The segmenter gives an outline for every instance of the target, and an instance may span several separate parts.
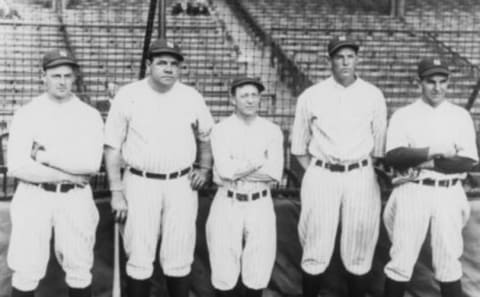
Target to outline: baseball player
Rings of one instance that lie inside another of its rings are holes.
[[[275,259],[276,247],[276,220],[269,185],[274,182],[280,182],[283,170],[283,136],[279,127],[271,122],[257,115],[262,92],[265,88],[259,80],[248,77],[239,77],[232,82],[230,91],[235,109],[234,114],[222,121],[214,127],[211,137],[214,166],[214,181],[219,187],[211,207],[206,228],[207,242],[212,273],[211,278],[217,297],[235,297],[234,289],[241,274],[247,297],[260,297],[270,279]]]
[[[93,263],[93,249],[95,241],[95,233],[99,217],[88,182],[89,176],[99,171],[103,149],[103,122],[98,111],[84,103],[71,92],[75,77],[75,70],[78,66],[69,53],[63,50],[56,50],[46,53],[42,61],[43,75],[46,91],[18,110],[14,116],[9,133],[8,152],[8,164],[9,174],[19,180],[11,205],[12,230],[7,259],[9,267],[13,270],[12,283],[12,297],[28,296],[32,297],[39,282],[45,275],[50,252],[50,243],[53,228],[55,235],[55,252],[58,260],[66,274],[66,281],[69,287],[69,296],[91,296],[91,270]]]
[[[469,206],[462,186],[461,181],[478,160],[474,126],[470,115],[466,110],[449,102],[445,98],[449,81],[449,70],[444,61],[429,58],[421,61],[418,65],[419,82],[422,93],[421,98],[395,112],[392,117],[388,128],[386,161],[398,170],[409,174],[410,180],[394,188],[384,211],[384,222],[392,243],[390,254],[391,258],[385,268],[385,273],[387,277],[384,297],[403,297],[406,284],[410,279],[422,245],[429,230],[431,238],[432,260],[435,278],[440,284],[442,297],[462,297],[461,281],[462,269],[459,259],[463,251],[462,229],[469,216]]]
[[[375,158],[381,158],[384,153],[384,140],[386,128],[386,105],[382,92],[376,87],[360,78],[355,71],[358,59],[359,44],[344,36],[332,38],[328,45],[328,53],[331,66],[332,76],[314,85],[303,92],[298,99],[292,134],[292,152],[306,171],[301,185],[301,213],[298,227],[300,240],[303,250],[301,265],[303,272],[303,294],[307,297],[317,296],[324,273],[330,263],[339,221],[342,229],[340,249],[343,262],[348,274],[348,284],[349,296],[364,296],[368,285],[367,274],[371,268],[372,259],[379,232],[380,210],[380,192],[372,164]]]
[[[149,49],[148,66],[148,74],[146,78],[122,87],[115,96],[106,123],[106,162],[112,196],[111,204],[117,220],[123,221],[126,217],[125,231],[123,238],[128,259],[126,269],[128,295],[138,297],[149,296],[150,282],[157,243],[161,233],[160,262],[167,280],[167,288],[171,297],[187,297],[189,290],[189,279],[195,243],[197,210],[198,206],[196,190],[204,184],[208,177],[212,162],[209,138],[213,124],[213,120],[202,96],[194,89],[178,81],[181,64],[184,58],[178,46],[161,38],[152,43]],[[194,170],[193,166],[197,155],[197,140],[199,144],[199,162]],[[123,160],[127,166],[122,180],[120,172]]]

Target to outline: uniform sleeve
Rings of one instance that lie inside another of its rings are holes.
[[[34,165],[36,162],[31,158],[31,154],[33,142],[33,133],[29,127],[29,123],[28,118],[25,114],[24,110],[19,110],[14,116],[11,123],[9,131],[7,154],[7,162],[9,174],[15,176],[16,171],[24,167]]]
[[[295,115],[291,136],[291,153],[295,155],[304,155],[308,154],[308,146],[312,137],[311,133],[310,124],[307,107],[307,98],[305,93],[299,97],[297,101],[297,105]]]
[[[388,125],[386,140],[386,151],[388,152],[394,149],[401,147],[409,147],[408,137],[407,136],[405,124],[402,120],[402,116],[396,111],[392,116]]]
[[[96,111],[89,117],[85,119],[88,120],[87,129],[85,129],[81,135],[75,135],[78,139],[77,143],[73,148],[74,150],[69,154],[65,154],[60,151],[52,151],[47,148],[46,152],[48,155],[47,159],[50,166],[72,174],[93,174],[99,171],[103,152],[103,144],[104,140],[103,129],[103,122],[99,113]]]
[[[196,130],[196,136],[198,140],[203,141],[208,141],[210,137],[210,134],[214,124],[214,121],[210,112],[207,106],[203,97],[198,93],[198,102]]]
[[[458,156],[463,157],[469,158],[477,162],[479,161],[478,155],[478,151],[476,143],[476,134],[473,121],[469,113],[465,111],[465,116],[464,125],[463,130],[459,131],[458,136],[459,134],[459,139],[457,145],[458,152]]]
[[[105,127],[105,135],[104,144],[111,147],[116,149],[120,149],[126,137],[128,129],[129,121],[129,112],[130,110],[128,93],[121,89],[117,94],[114,99],[111,106],[106,122]]]
[[[252,181],[275,181],[280,182],[283,174],[284,161],[283,146],[283,135],[279,127],[277,127],[272,133],[267,149],[266,160],[263,166],[257,171],[249,175],[246,179]]]
[[[385,152],[385,142],[387,127],[387,110],[384,95],[379,91],[375,104],[373,113],[372,128],[374,142],[374,146],[372,156],[379,158],[384,156]]]

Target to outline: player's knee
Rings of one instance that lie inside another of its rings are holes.
[[[12,278],[12,286],[17,289],[23,291],[34,291],[37,287],[39,283],[40,279],[40,278],[23,275],[14,272]]]
[[[126,270],[127,275],[132,278],[134,279],[141,280],[147,279],[151,277],[153,273],[153,264],[141,266],[136,265],[129,263],[127,263]]]

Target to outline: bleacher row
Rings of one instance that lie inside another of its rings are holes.
[[[390,112],[419,96],[419,91],[415,84],[416,62],[423,56],[439,55],[453,63],[450,99],[459,104],[465,104],[478,78],[476,70],[480,47],[475,45],[475,36],[441,32],[423,22],[423,17],[439,18],[449,15],[459,15],[464,22],[476,23],[477,13],[471,13],[467,7],[479,7],[475,0],[463,0],[458,2],[453,0],[416,0],[408,2],[406,19],[402,20],[383,15],[374,11],[362,11],[354,12],[340,1],[324,1],[302,0],[294,1],[262,0],[240,0],[242,4],[297,66],[314,82],[327,77],[330,73],[328,63],[323,54],[329,39],[335,35],[348,34],[359,40],[361,45],[361,62],[358,69],[361,76],[379,86],[386,96]],[[7,127],[12,114],[16,109],[42,90],[39,68],[39,63],[42,53],[51,48],[65,48],[70,46],[80,64],[86,87],[82,94],[94,105],[105,97],[104,82],[108,80],[123,84],[138,78],[149,1],[118,0],[114,1],[86,0],[74,0],[59,18],[55,12],[34,0],[20,0],[16,6],[24,19],[17,21],[0,21],[0,32],[4,41],[0,49],[0,95],[3,99],[0,103],[0,127]],[[232,77],[246,73],[245,69],[260,61],[239,61],[236,41],[221,23],[231,20],[219,20],[216,15],[191,17],[183,15],[167,17],[167,37],[179,43],[182,47],[187,59],[182,72],[182,80],[198,88],[204,95],[214,115],[218,119],[230,113],[232,109],[227,97],[228,84]],[[282,106],[275,96],[275,90],[269,90],[261,111],[275,120],[276,106],[293,116],[294,106]],[[476,104],[472,111],[478,124],[480,118],[479,109]],[[459,56],[464,57],[462,49],[471,53],[472,59],[458,60]],[[447,45],[453,42],[460,52],[455,55]],[[216,3],[224,0],[211,0],[211,9],[215,9]],[[289,120],[283,127],[288,130]],[[466,26],[473,31],[476,26]],[[454,42],[451,36],[457,36]],[[173,1],[166,1],[170,6]]]

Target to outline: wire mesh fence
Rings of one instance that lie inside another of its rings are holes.
[[[234,108],[229,99],[228,89],[232,78],[241,75],[259,77],[266,86],[259,113],[280,125],[285,132],[287,164],[289,168],[288,138],[298,94],[308,86],[330,75],[330,66],[326,54],[326,45],[333,36],[348,35],[358,40],[361,45],[358,72],[361,77],[375,84],[384,92],[390,112],[420,96],[416,80],[416,64],[421,57],[439,56],[451,62],[452,75],[449,96],[455,103],[466,105],[469,99],[475,99],[480,57],[479,0],[409,0],[398,17],[390,15],[392,5],[402,1],[300,0],[234,0],[180,1],[168,0],[166,4],[166,36],[180,45],[186,57],[180,80],[197,88],[203,95],[215,119],[219,120],[233,112]],[[62,1],[18,0],[8,4],[18,12],[18,16],[0,19],[1,41],[0,49],[0,130],[6,134],[13,112],[43,90],[40,67],[41,55],[50,49],[63,48],[72,51],[80,65],[80,76],[75,92],[106,115],[116,87],[139,79],[150,1],[116,0],[78,0]],[[475,103],[471,111],[478,126],[479,120],[478,107]],[[155,22],[152,34],[155,39],[158,35],[158,26]]]

